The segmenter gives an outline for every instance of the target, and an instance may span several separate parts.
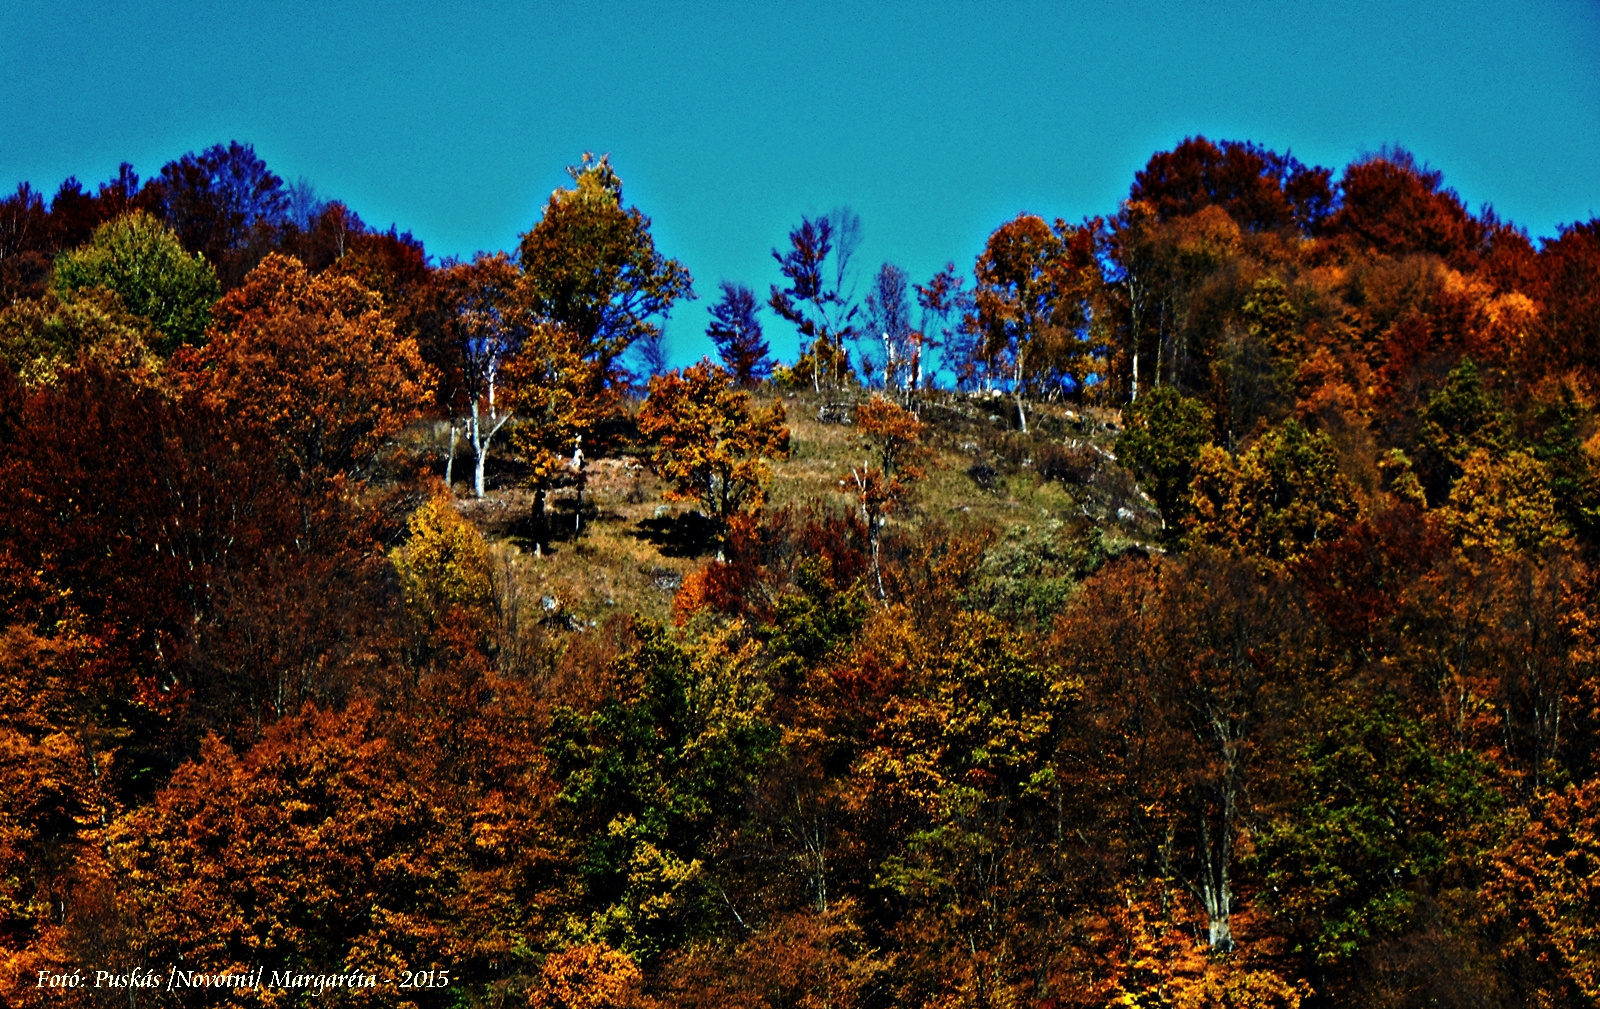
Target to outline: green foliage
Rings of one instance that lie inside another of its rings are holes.
[[[1241,335],[1231,326],[1212,368],[1218,408],[1224,419],[1230,446],[1238,439],[1252,435],[1259,424],[1282,417],[1291,403],[1286,394],[1292,387],[1302,342],[1299,330],[1299,315],[1282,281],[1273,275],[1254,282],[1239,311],[1246,328]]]
[[[1258,340],[1276,356],[1293,357],[1299,349],[1299,314],[1289,297],[1285,284],[1277,276],[1269,276],[1254,282],[1241,310],[1249,335]]]
[[[582,847],[581,867],[585,906],[593,913],[585,929],[646,961],[681,942],[704,922],[703,889],[698,882],[719,826],[738,820],[748,788],[777,745],[777,731],[769,718],[769,691],[755,671],[753,642],[736,648],[725,633],[690,642],[656,626],[641,624],[639,644],[610,667],[611,690],[588,711],[558,703],[553,709],[547,753]]]
[[[115,292],[129,311],[150,321],[162,335],[152,346],[165,357],[181,346],[201,343],[210,320],[210,308],[220,295],[220,287],[212,267],[201,257],[187,255],[174,232],[151,216],[136,211],[100,226],[86,246],[62,254],[56,259],[54,287],[59,296],[88,287],[102,287]]]
[[[1471,358],[1464,358],[1449,374],[1443,386],[1431,396],[1419,415],[1422,425],[1422,459],[1430,500],[1436,503],[1448,496],[1450,486],[1460,474],[1465,460],[1474,450],[1483,449],[1493,454],[1504,452],[1511,446],[1512,434],[1509,419],[1499,397],[1484,388],[1478,368]]]
[[[1412,918],[1419,885],[1437,876],[1452,860],[1470,857],[1480,827],[1496,815],[1500,802],[1489,766],[1474,753],[1441,749],[1426,724],[1404,713],[1392,697],[1370,702],[1339,703],[1329,707],[1292,765],[1297,805],[1257,835],[1253,866],[1262,873],[1264,902],[1296,926],[1298,949],[1327,964],[1349,960],[1374,939],[1403,932]]]
[[[775,374],[816,393],[739,390],[710,362],[660,377],[630,417],[617,356],[690,293],[687,272],[661,255],[606,159],[584,158],[519,250],[434,269],[417,243],[366,233],[337,205],[296,228],[263,225],[220,263],[231,293],[149,216],[104,219],[164,194],[125,174],[95,197],[65,184],[50,209],[26,186],[0,208],[0,588],[0,1004],[37,1009],[63,1004],[35,970],[137,964],[451,970],[451,989],[371,993],[374,1004],[531,1005],[539,1009],[1220,1006],[1590,1005],[1600,998],[1600,608],[1593,552],[1600,520],[1591,293],[1600,222],[1574,227],[1539,250],[1509,224],[1467,215],[1433,174],[1391,155],[1351,167],[1336,216],[1328,174],[1260,149],[1193,138],[1143,172],[1111,231],[1022,216],[995,231],[978,262],[972,300],[947,267],[926,290],[923,341],[935,335],[979,400],[924,389],[915,414],[870,396],[845,424],[824,391],[849,384],[851,213],[802,222],[771,304],[801,330],[806,356]],[[491,403],[519,454],[487,501],[454,502],[428,472],[447,446],[416,423],[428,402],[456,416]],[[573,475],[590,537],[515,563],[494,538],[521,535]],[[1169,548],[1107,557],[1135,528],[1134,473],[1162,511]],[[184,234],[208,226],[163,173],[166,207]],[[998,435],[991,405],[1007,393],[1032,430]],[[682,557],[714,525],[727,533],[717,564]],[[1115,457],[1103,450],[1122,391],[1134,392]],[[664,519],[671,499],[692,500],[716,522]],[[674,629],[620,615],[636,606],[676,615]],[[659,483],[614,450],[652,454]]]
[[[949,965],[955,975],[928,980],[941,987],[1006,988],[1023,982],[1019,949],[1067,879],[1048,839],[1064,831],[1062,764],[1057,753],[1066,720],[1080,695],[1081,683],[1035,657],[1004,622],[984,613],[966,613],[908,656],[907,686],[888,702],[868,748],[855,765],[856,786],[882,825],[892,825],[874,883],[885,898],[903,905],[913,926],[958,943],[975,956]]]
[[[1334,445],[1326,434],[1309,430],[1293,419],[1267,432],[1237,460],[1215,446],[1204,449],[1192,488],[1187,542],[1230,547],[1272,560],[1285,561],[1297,559],[1318,542],[1329,538],[1357,513],[1351,485],[1339,469]]]
[[[773,620],[756,631],[763,644],[769,668],[776,682],[797,682],[805,670],[819,664],[855,638],[864,625],[868,609],[865,584],[858,582],[841,590],[828,572],[826,563],[821,558],[807,557],[797,564],[794,576],[794,590],[783,593],[775,600]]]
[[[1040,526],[1029,526],[1008,530],[999,542],[986,551],[974,584],[965,597],[971,607],[989,612],[1020,626],[1047,627],[1082,580],[1100,567],[1107,560],[1103,532],[1098,526],[1083,528],[1052,521]]]
[[[1204,447],[1212,443],[1212,413],[1200,400],[1185,397],[1171,386],[1160,386],[1149,391],[1123,412],[1127,430],[1117,441],[1119,456],[1138,474],[1162,515],[1163,527],[1170,539],[1177,539],[1189,510],[1189,486]]]
[[[1555,397],[1536,401],[1531,409],[1529,451],[1544,467],[1558,510],[1568,527],[1590,539],[1600,531],[1600,474],[1596,470],[1596,459],[1585,448],[1586,436],[1592,436],[1595,421],[1592,410],[1579,402],[1568,385],[1563,384]]]
[[[70,292],[64,298],[48,292],[43,298],[21,301],[0,310],[0,361],[9,366],[24,385],[54,384],[61,369],[91,357],[116,369],[150,368],[154,363],[149,351],[150,342],[160,338],[148,321],[128,312],[116,293],[99,287]]]
[[[660,330],[651,318],[665,315],[677,299],[694,297],[690,274],[678,261],[666,258],[656,251],[648,218],[636,208],[622,207],[622,185],[605,154],[596,160],[586,152],[581,165],[568,168],[576,186],[552,192],[541,221],[522,237],[518,254],[524,274],[523,292],[535,312],[576,334],[584,357],[608,373],[614,361],[637,339]]]

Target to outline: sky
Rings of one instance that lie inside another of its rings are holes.
[[[412,231],[436,257],[513,248],[583,151],[608,152],[624,183],[624,199],[650,215],[658,249],[690,269],[699,300],[676,307],[666,329],[670,355],[680,365],[711,351],[703,329],[720,280],[743,282],[763,293],[780,278],[770,254],[802,216],[846,204],[861,215],[860,289],[886,260],[924,281],[949,260],[968,273],[989,232],[1022,211],[1071,220],[1113,213],[1148,156],[1191,135],[1253,141],[1338,170],[1360,154],[1398,143],[1438,170],[1474,210],[1487,203],[1537,237],[1600,213],[1600,4],[1595,0],[1297,3],[1150,2],[1068,3],[631,3],[464,0],[455,3],[7,2],[0,76],[0,188],[26,180],[49,193],[69,174],[93,187],[129,160],[145,178],[182,153],[233,139],[248,143],[285,180],[309,179],[322,197],[344,200],[370,224]],[[796,340],[769,312],[763,317],[776,352],[792,358]]]

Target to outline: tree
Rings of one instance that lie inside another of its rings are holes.
[[[218,303],[210,343],[174,364],[189,390],[214,408],[272,439],[287,470],[300,476],[362,473],[371,466],[383,442],[420,414],[428,376],[414,340],[397,338],[392,323],[382,315],[380,297],[347,278],[310,275],[297,260],[272,254],[242,284]]]
[[[1117,441],[1117,452],[1141,478],[1161,514],[1163,530],[1174,540],[1180,533],[1190,509],[1189,487],[1204,448],[1212,443],[1212,414],[1200,400],[1185,397],[1170,386],[1159,386],[1124,410],[1126,430]]]
[[[108,831],[108,848],[120,874],[125,912],[137,916],[148,953],[212,973],[253,971],[259,961],[315,976],[356,971],[383,977],[404,968],[448,967],[453,950],[447,925],[461,896],[470,842],[461,834],[460,811],[435,800],[380,731],[372,706],[363,702],[337,714],[309,709],[280,723],[247,753],[238,756],[214,736],[207,740],[198,759],[185,765],[151,804],[131,811]]]
[[[358,214],[340,201],[332,201],[320,205],[303,226],[293,221],[284,227],[278,243],[278,251],[301,260],[314,273],[319,273],[337,264],[357,248],[360,240],[372,234]],[[341,267],[341,272],[348,272],[360,282],[389,296],[393,293],[393,285],[385,283],[380,270],[371,269],[373,257],[359,257]],[[391,297],[391,310],[401,306]]]
[[[1129,399],[1136,400],[1147,388],[1171,382],[1186,391],[1210,386],[1217,343],[1219,300],[1231,300],[1232,280],[1243,274],[1247,232],[1223,207],[1207,203],[1190,215],[1163,220],[1146,202],[1128,202],[1113,220],[1107,242],[1116,273],[1111,290],[1121,325],[1122,362],[1126,362]]]
[[[82,184],[74,177],[68,177],[61,184],[51,202],[50,222],[55,244],[58,249],[70,249],[86,243],[99,226],[125,213],[128,208],[125,200],[120,199],[120,187],[113,182],[102,186],[103,198],[85,191]],[[124,163],[122,169],[130,175],[131,188],[137,193],[137,176],[132,173],[131,165]]]
[[[727,633],[689,642],[655,625],[639,624],[637,645],[610,663],[603,693],[588,705],[554,704],[546,752],[571,819],[565,825],[582,846],[581,884],[589,934],[647,963],[704,927],[707,888],[702,884],[720,828],[739,819],[750,785],[779,742],[770,714],[771,694],[754,664],[755,643],[736,644]]]
[[[1310,235],[1326,218],[1335,204],[1328,168],[1306,167],[1290,155],[1282,155],[1249,142],[1225,141],[1215,144],[1202,136],[1188,137],[1172,151],[1153,154],[1144,169],[1136,173],[1127,202],[1145,204],[1161,220],[1192,215],[1207,206],[1220,206],[1242,226],[1259,231],[1295,229]]]
[[[752,388],[770,377],[772,365],[767,341],[763,339],[762,329],[757,313],[759,308],[753,291],[747,286],[726,282],[721,283],[722,297],[710,310],[712,318],[706,333],[714,342],[724,366],[731,374],[735,383],[742,388]]]
[[[1592,540],[1600,519],[1600,455],[1586,448],[1587,439],[1593,435],[1595,419],[1593,412],[1576,393],[1571,383],[1562,383],[1554,395],[1537,397],[1527,412],[1529,450],[1545,467],[1558,508],[1567,525],[1581,537]]]
[[[537,322],[515,296],[520,274],[505,254],[476,257],[471,263],[459,264],[444,271],[437,282],[446,294],[446,328],[454,353],[454,370],[459,379],[451,420],[451,460],[447,467],[447,484],[451,481],[456,427],[463,426],[474,455],[474,495],[480,499],[485,495],[487,458],[493,438],[513,416],[506,397],[501,391],[501,373],[504,363],[518,352]]]
[[[974,324],[985,336],[985,353],[991,358],[1005,357],[1021,430],[1028,431],[1024,397],[1030,392],[1058,393],[1065,387],[1080,395],[1096,366],[1087,328],[1090,320],[1088,300],[1101,279],[1095,251],[1095,226],[1075,228],[1058,219],[1053,227],[1037,216],[1024,214],[998,228],[990,237],[976,265],[977,286],[974,293]]]
[[[1342,199],[1339,209],[1326,221],[1326,232],[1378,253],[1397,257],[1415,253],[1432,253],[1459,269],[1475,269],[1487,237],[1484,225],[1470,215],[1452,189],[1442,188],[1443,174],[1419,165],[1408,151],[1388,148],[1348,165],[1340,184]]]
[[[71,973],[75,931],[105,924],[92,897],[80,901],[82,875],[104,871],[95,840],[108,815],[114,815],[119,778],[114,762],[127,736],[103,713],[121,699],[105,674],[106,658],[91,637],[69,628],[83,622],[64,594],[54,594],[14,564],[0,572],[0,593],[13,604],[0,611],[0,771],[11,784],[0,796],[0,960],[7,966],[0,990],[8,1005],[41,1009],[55,999],[28,983],[41,968]],[[47,615],[67,618],[43,635],[34,625]],[[14,604],[30,597],[47,602],[44,611]]]
[[[1560,227],[1558,237],[1545,241],[1537,259],[1537,282],[1526,292],[1538,298],[1543,308],[1540,319],[1541,339],[1530,348],[1537,362],[1554,374],[1571,368],[1586,376],[1594,383],[1600,376],[1600,291],[1600,216]]]
[[[1485,448],[1476,448],[1461,461],[1462,473],[1452,486],[1443,513],[1444,524],[1454,535],[1464,551],[1486,551],[1492,555],[1537,554],[1549,546],[1569,538],[1570,533],[1559,516],[1545,466],[1526,451],[1512,451],[1503,455],[1493,455]]]
[[[584,359],[599,364],[602,374],[610,375],[613,364],[634,341],[659,329],[653,317],[665,317],[678,298],[694,298],[690,273],[678,262],[657,253],[648,220],[637,208],[622,206],[622,183],[611,166],[608,154],[596,159],[586,151],[581,164],[567,169],[576,186],[552,192],[541,220],[521,238],[518,255],[523,274],[522,291],[532,312],[571,331],[577,337]]]
[[[564,474],[568,473],[582,443],[616,407],[615,396],[604,388],[597,374],[600,365],[584,362],[572,334],[552,325],[540,324],[528,334],[522,352],[508,363],[507,372],[511,406],[519,418],[511,433],[512,449],[527,465],[526,483],[535,490],[535,509],[538,525],[536,550],[541,552],[549,536],[547,517],[548,494]]]
[[[1406,716],[1393,695],[1330,698],[1312,714],[1313,724],[1290,765],[1292,802],[1256,835],[1252,865],[1262,871],[1264,904],[1289,924],[1299,952],[1326,966],[1348,963],[1374,941],[1413,928],[1418,901],[1463,847],[1471,851],[1469,838],[1495,813],[1500,799],[1490,785],[1492,768],[1476,754],[1439,746],[1421,721]]]
[[[1494,853],[1484,891],[1493,923],[1504,938],[1505,956],[1517,965],[1531,1003],[1559,1004],[1573,988],[1585,1002],[1600,998],[1600,946],[1597,942],[1596,866],[1600,864],[1600,781],[1592,779],[1539,795],[1531,809],[1518,811],[1504,844]]]
[[[216,144],[197,155],[191,152],[166,165],[139,196],[139,201],[174,230],[185,248],[201,255],[216,267],[226,289],[236,286],[275,245],[281,228],[288,220],[289,198],[281,178],[272,173],[249,145],[231,141],[226,145]]]
[[[1475,450],[1482,449],[1498,457],[1510,449],[1512,436],[1510,420],[1499,397],[1484,387],[1477,365],[1470,357],[1464,357],[1448,375],[1445,382],[1427,401],[1418,414],[1421,425],[1420,453],[1425,485],[1430,501],[1440,503],[1448,497],[1451,487],[1462,472],[1465,461]]]
[[[1060,750],[1068,716],[1081,696],[1078,677],[1031,651],[1007,623],[987,613],[961,613],[947,623],[909,628],[910,613],[890,611],[881,619],[898,634],[876,659],[901,668],[904,681],[876,710],[851,774],[867,830],[882,836],[869,842],[883,850],[872,881],[906,910],[902,931],[914,954],[899,976],[939,993],[922,1004],[1021,1005],[1025,994],[1043,995],[1039,983],[1058,939],[1052,936],[1062,902],[1072,901],[1073,871],[1065,849],[1080,813],[1067,803]],[[902,995],[895,1004],[918,1004]]]
[[[779,1009],[783,1007],[858,1009],[881,980],[885,964],[875,956],[862,927],[854,920],[860,913],[851,901],[825,911],[782,914],[762,923],[737,944],[703,944],[670,961],[663,971],[671,1004],[686,1009]]]
[[[940,364],[952,368],[957,389],[970,391],[987,382],[988,377],[981,336],[969,322],[973,307],[971,293],[963,289],[964,278],[956,273],[955,264],[949,261],[926,285],[915,285],[920,311],[920,328],[914,335],[912,375],[913,384],[921,384],[924,367],[923,354],[927,350],[943,347],[944,351]]]
[[[874,575],[880,599],[885,595],[880,560],[880,542],[887,515],[905,505],[914,481],[923,477],[922,461],[926,453],[921,443],[927,427],[913,413],[898,406],[881,395],[874,395],[856,408],[855,423],[871,456],[859,469],[852,468],[852,477],[864,521],[867,526]]]
[[[1297,685],[1314,656],[1313,639],[1297,598],[1283,578],[1247,560],[1201,549],[1183,561],[1119,562],[1091,578],[1057,625],[1056,643],[1065,672],[1082,678],[1087,754],[1100,754],[1099,779],[1115,789],[1108,813],[1120,819],[1119,834],[1137,847],[1145,873],[1182,880],[1206,911],[1210,948],[1223,952],[1235,946],[1231,920],[1237,901],[1237,860],[1242,829],[1250,819],[1258,760],[1297,705]]]
[[[601,942],[572,946],[550,955],[541,968],[539,982],[530,993],[530,1009],[625,1009],[644,1004],[640,990],[643,978],[633,959]]]
[[[729,373],[705,361],[651,381],[649,395],[638,416],[639,433],[653,444],[652,464],[672,485],[667,496],[699,502],[705,513],[723,528],[732,517],[761,505],[769,472],[768,459],[788,457],[789,435],[781,402],[763,412],[750,409],[750,393],[734,389]]]
[[[472,639],[487,632],[493,606],[493,586],[488,546],[475,528],[458,514],[452,498],[442,495],[429,498],[407,521],[407,541],[390,551],[389,557],[398,575],[407,608],[420,626],[433,635],[457,625]]]
[[[843,387],[854,376],[843,344],[855,334],[854,320],[859,311],[845,288],[851,258],[859,242],[860,218],[845,208],[817,218],[802,216],[800,225],[789,232],[790,250],[782,255],[774,248],[772,254],[789,286],[781,288],[773,284],[768,303],[780,317],[796,326],[803,342],[803,353],[794,370],[797,378],[810,377],[814,390]]]
[[[1229,328],[1212,368],[1215,401],[1223,415],[1224,444],[1233,449],[1242,439],[1255,433],[1258,425],[1280,418],[1292,401],[1287,394],[1294,386],[1295,372],[1302,358],[1298,313],[1283,282],[1274,275],[1255,280],[1238,311],[1244,332]]]
[[[670,358],[664,332],[654,332],[643,335],[632,347],[641,370],[640,375],[647,386],[649,379],[666,373],[670,368]]]
[[[98,227],[88,245],[57,257],[53,287],[60,297],[91,286],[114,291],[130,311],[147,319],[162,335],[153,348],[166,357],[179,347],[201,343],[220,289],[212,267],[201,257],[186,254],[173,231],[147,214],[136,211]]]
[[[1335,537],[1357,513],[1352,486],[1340,471],[1332,440],[1324,433],[1309,431],[1293,418],[1266,433],[1237,459],[1216,446],[1203,447],[1190,489],[1190,513],[1186,520],[1187,541],[1243,551],[1275,561],[1296,561],[1320,542]]]
[[[882,387],[886,393],[910,376],[915,349],[911,325],[907,278],[905,271],[890,263],[884,263],[876,275],[866,300],[862,336],[864,342],[880,341],[882,349]],[[870,373],[867,355],[862,353],[863,373]]]
[[[10,367],[24,386],[55,383],[63,369],[82,364],[92,358],[108,368],[127,371],[142,370],[153,375],[156,362],[148,347],[162,338],[145,319],[129,313],[115,293],[101,288],[87,288],[61,298],[50,292],[38,299],[25,299],[0,310],[0,360]]]
[[[972,309],[969,293],[963,289],[964,278],[957,274],[953,261],[949,263],[926,284],[914,284],[920,313],[919,328],[913,334],[911,373],[908,377],[909,387],[915,389],[922,385],[924,370],[933,371],[926,362],[927,351],[946,348],[944,363],[954,367],[957,388],[968,389],[976,386],[982,355],[972,347],[963,345],[962,337],[969,337],[965,344],[971,344],[970,333],[960,322]]]
[[[51,258],[55,251],[48,213],[41,194],[25,181],[19,184],[14,194],[0,201],[0,298],[7,302],[39,295],[48,284]]]

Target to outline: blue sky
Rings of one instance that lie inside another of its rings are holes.
[[[885,259],[923,280],[949,259],[968,271],[989,230],[1023,210],[1071,219],[1113,212],[1148,155],[1193,134],[1255,141],[1337,169],[1362,152],[1398,142],[1439,170],[1475,209],[1485,201],[1538,236],[1600,212],[1600,4],[1589,2],[1339,3],[878,3],[618,4],[465,0],[459,3],[43,3],[10,2],[0,77],[0,187],[26,179],[50,193],[67,174],[96,185],[128,159],[144,177],[183,152],[230,139],[246,140],[284,178],[308,177],[323,196],[344,199],[370,223],[413,231],[436,256],[513,247],[581,151],[611,152],[629,200],[652,217],[659,248],[689,266],[701,299],[674,312],[667,338],[679,363],[706,353],[705,312],[723,278],[765,289],[779,278],[769,253],[802,214],[850,204],[863,218],[862,281]],[[775,349],[791,355],[794,340],[768,315]]]

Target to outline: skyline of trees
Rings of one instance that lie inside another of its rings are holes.
[[[924,381],[1015,389],[1043,380],[1046,396],[1076,395],[1085,385],[1110,380],[1127,396],[1155,382],[1193,383],[1190,347],[1172,305],[1147,302],[1150,289],[1172,291],[1200,246],[1221,253],[1230,241],[1222,217],[1244,234],[1295,233],[1330,248],[1363,249],[1394,257],[1431,252],[1457,270],[1482,266],[1520,289],[1546,282],[1531,265],[1541,259],[1528,235],[1487,208],[1474,216],[1437,171],[1423,167],[1405,150],[1385,148],[1352,162],[1341,175],[1253,144],[1196,137],[1150,159],[1116,213],[1074,227],[1082,270],[1098,262],[1104,283],[1086,282],[1079,327],[1098,323],[1099,331],[1059,341],[1038,378],[1019,377],[1016,334],[999,335],[995,302],[978,319],[972,309],[946,340],[907,325],[864,371],[848,362],[850,342],[865,350],[882,342],[882,332],[865,337],[868,305],[882,293],[860,297],[854,254],[863,233],[860,218],[846,206],[800,222],[788,251],[774,255],[791,286],[773,289],[774,312],[793,324],[803,352],[794,365],[817,389],[824,377],[881,384],[888,357],[914,361]],[[129,164],[91,196],[74,177],[64,181],[49,204],[26,182],[0,205],[0,267],[2,295],[36,290],[55,252],[76,247],[92,229],[130,209],[144,209],[174,228],[187,251],[207,258],[227,290],[273,249],[296,256],[316,271],[355,246],[422,249],[409,234],[373,231],[342,203],[322,199],[304,178],[287,186],[244,144],[232,142],[180,157],[144,184]],[[662,325],[675,302],[694,293],[684,265],[655,253],[644,215],[621,206],[621,183],[606,157],[587,156],[570,171],[578,186],[557,192],[514,254],[528,271],[527,297],[531,311],[574,328],[609,369],[638,338],[645,376],[665,369]],[[1021,332],[1065,333],[1074,323],[1035,323],[1045,306],[1024,306],[1013,290],[1007,313],[1021,313]],[[1586,223],[1574,222],[1543,241],[1552,257],[1591,240]],[[591,247],[602,258],[562,277],[551,249]],[[607,202],[616,204],[616,221],[572,224]],[[812,377],[809,352],[821,348],[834,360]],[[1260,347],[1229,343],[1228,356],[1259,356]],[[1180,219],[1195,236],[1182,239],[1169,224]],[[1023,265],[993,262],[984,269],[1016,272]],[[1023,213],[1010,230],[1027,229],[1036,217]],[[990,237],[990,258],[1007,228]],[[585,293],[583,274],[600,286]],[[595,299],[609,288],[613,303]],[[1022,276],[996,281],[1014,287]],[[1031,373],[1025,348],[1020,363]]]
[[[687,267],[665,255],[607,159],[585,155],[512,252],[435,263],[419,242],[283,182],[237,142],[178,159],[143,186],[129,168],[93,194],[65,184],[49,206],[29,187],[0,204],[0,773],[0,999],[26,1008],[60,1001],[28,979],[86,963],[180,962],[223,971],[270,959],[297,970],[447,968],[449,990],[325,993],[331,1004],[766,1007],[1041,1009],[1596,1006],[1594,812],[1600,741],[1600,315],[1600,226],[1579,221],[1539,245],[1486,210],[1472,215],[1438,175],[1391,149],[1332,173],[1254,145],[1192,138],[1151,158],[1120,207],[1080,224],[1023,214],[997,223],[980,255],[920,283],[892,263],[855,275],[861,220],[847,208],[803,217],[773,256],[785,279],[768,294],[728,281],[712,316],[723,357],[641,378],[669,312],[694,294]],[[541,579],[562,564],[596,588],[593,609],[577,612]],[[805,337],[798,360],[769,361],[777,326]],[[457,490],[455,442],[466,427],[474,473]]]

